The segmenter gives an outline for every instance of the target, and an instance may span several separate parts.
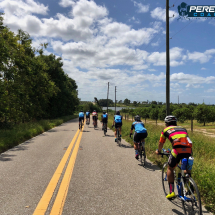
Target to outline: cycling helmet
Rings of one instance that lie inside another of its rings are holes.
[[[177,123],[177,118],[175,116],[169,115],[170,116],[166,116],[164,120],[166,124],[167,123],[168,124],[172,122]]]
[[[90,112],[90,110],[87,111]]]
[[[96,112],[96,110],[93,111]]]
[[[140,117],[141,116],[137,115],[134,117],[135,121],[140,121]]]
[[[103,111],[103,114],[106,114],[106,111]]]
[[[118,111],[117,110],[116,115],[120,115],[120,111]]]

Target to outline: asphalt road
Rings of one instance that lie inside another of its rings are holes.
[[[134,149],[126,142],[122,140],[122,147],[118,147],[114,140],[114,133],[109,129],[105,137],[99,122],[98,127],[95,131],[92,125],[85,125],[83,132],[77,133],[79,120],[75,119],[61,125],[31,139],[0,155],[0,215],[61,214],[66,215],[105,214],[142,214],[169,215],[175,214],[182,215],[183,211],[179,199],[172,202],[166,200],[163,191],[161,181],[161,172],[159,168],[148,161],[144,169],[139,163],[134,157]],[[66,161],[65,165],[60,165],[65,158],[66,154],[70,155]],[[42,211],[38,205],[44,207],[48,201],[47,208]],[[202,214],[210,214],[204,208]],[[45,193],[49,193],[50,199],[48,199]],[[55,171],[61,167],[63,167],[61,171]],[[59,178],[54,184],[54,179]],[[78,139],[74,138],[75,134]]]

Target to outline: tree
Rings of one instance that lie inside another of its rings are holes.
[[[137,106],[137,102],[135,101],[133,101],[133,105],[136,107]]]
[[[195,117],[199,123],[204,123],[204,127],[206,122],[213,122],[215,119],[214,113],[214,109],[211,107],[204,104],[202,104],[197,106],[194,113]]]
[[[156,120],[156,124],[157,126],[157,121],[159,113],[159,109],[157,108],[152,108],[150,111],[149,116],[150,118]]]
[[[126,98],[124,101],[125,106],[126,105],[129,105],[130,104],[130,100]]]
[[[105,107],[107,107],[107,99],[100,99],[99,102],[100,106]],[[114,106],[114,104],[113,100],[109,99],[108,100],[108,107],[113,106]]]

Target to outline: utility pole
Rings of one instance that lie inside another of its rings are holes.
[[[107,98],[107,114],[108,112],[108,101],[109,89],[109,83],[108,81],[108,85]]]
[[[169,57],[170,59],[169,50],[169,0],[166,0],[166,115],[169,115],[170,113],[170,61]]]
[[[179,94],[178,96],[178,105],[179,103]]]
[[[115,87],[115,115],[116,113],[116,85]]]

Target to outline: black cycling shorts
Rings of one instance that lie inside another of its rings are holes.
[[[87,117],[86,115],[86,118],[90,118],[89,114]]]
[[[93,120],[97,120],[97,116],[92,116],[93,118]]]
[[[115,129],[122,126],[122,122],[120,123],[115,123]]]
[[[84,122],[84,117],[79,117],[79,123],[82,119]]]
[[[168,160],[168,163],[170,167],[175,168],[180,161],[180,160],[184,158],[188,158],[192,155],[189,153],[181,153],[176,156],[176,157],[172,154],[172,150]]]
[[[103,123],[107,123],[107,118],[103,118],[102,121]]]
[[[139,133],[135,132],[133,137],[133,141],[136,143],[140,142],[141,141],[146,138],[148,134],[146,133],[148,132],[143,133]]]

